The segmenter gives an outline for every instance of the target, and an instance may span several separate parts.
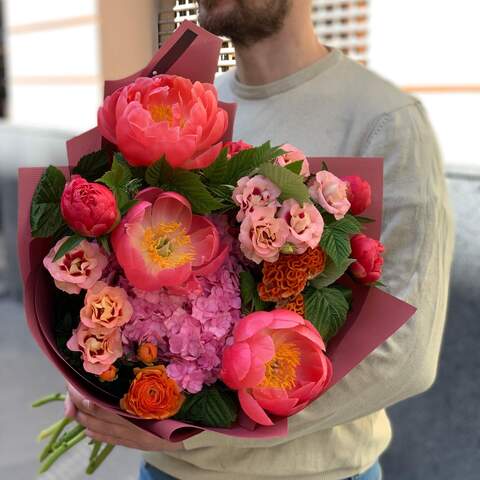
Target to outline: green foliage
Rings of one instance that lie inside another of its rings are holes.
[[[302,169],[303,164],[303,160],[299,160],[286,165],[284,167],[293,173],[299,175]]]
[[[252,274],[248,271],[244,271],[240,273],[240,287],[242,303],[242,313],[245,315],[257,311],[261,311],[270,310],[270,304],[261,300],[258,293],[257,287],[257,283]]]
[[[130,197],[128,191],[128,185],[132,178],[132,173],[128,165],[121,154],[117,153],[114,156],[111,169],[96,181],[103,183],[112,190],[117,200],[118,207],[121,210],[128,201],[129,203]]]
[[[359,216],[355,216],[355,217],[360,223],[365,224],[374,223],[376,220],[366,217]]]
[[[75,248],[83,239],[85,238],[77,234],[73,234],[75,235],[70,236],[61,246],[58,250],[53,260],[54,261],[56,261],[63,257],[63,256],[71,250]]]
[[[102,236],[97,239],[100,243],[100,244],[108,255],[111,253],[110,242],[109,244],[109,239],[108,235],[103,235],[105,236]]]
[[[209,427],[228,428],[236,421],[238,414],[239,407],[235,393],[231,391],[218,381],[215,385],[204,387],[202,391],[196,394],[188,396],[181,409],[174,418],[180,420]]]
[[[146,182],[151,186],[157,186],[166,191],[173,191],[179,193],[188,199],[194,212],[198,214],[207,214],[213,211],[222,209],[224,206],[222,202],[213,196],[202,182],[199,174],[192,171],[172,168],[164,158],[163,158],[147,169],[145,176]]]
[[[344,293],[339,288],[320,288],[308,287],[304,293],[305,309],[306,318],[314,325],[321,335],[326,343],[333,337],[334,337],[346,320],[349,308],[349,304]]]
[[[283,167],[269,163],[264,163],[259,168],[259,173],[266,177],[279,187],[282,192],[280,199],[284,200],[292,198],[301,204],[310,200],[308,189],[304,183],[304,179],[302,176],[298,175]]]
[[[101,150],[89,154],[81,158],[76,167],[73,168],[72,173],[79,175],[88,181],[93,182],[107,172],[110,167],[110,162],[109,155],[105,150]]]
[[[60,201],[66,182],[63,173],[55,167],[49,166],[41,178],[32,198],[30,214],[30,224],[32,237],[49,237],[53,236],[65,225],[60,210]]]
[[[327,263],[323,272],[312,280],[309,283],[318,289],[321,288],[326,287],[332,284],[342,276],[347,270],[351,264],[356,261],[353,259],[348,258],[343,260],[338,264],[335,264],[331,259],[327,259]]]
[[[229,161],[230,161],[227,156],[228,148],[223,148],[221,152],[217,158],[210,166],[203,170],[204,176],[209,183],[215,185],[219,185],[223,183],[225,178]]]

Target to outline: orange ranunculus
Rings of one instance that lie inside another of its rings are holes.
[[[107,370],[99,375],[99,379],[103,382],[111,382],[115,381],[118,377],[118,369],[113,365],[111,365],[108,370]]]
[[[152,343],[147,342],[142,344],[138,347],[137,354],[140,361],[148,365],[153,363],[157,358],[158,353],[158,349],[156,345]]]
[[[162,364],[157,366],[134,369],[135,378],[130,385],[129,392],[120,400],[120,407],[124,410],[128,412],[144,419],[149,419],[162,420],[173,416],[180,410],[185,398],[176,382],[167,375],[165,367]]]

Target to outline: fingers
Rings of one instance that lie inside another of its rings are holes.
[[[67,394],[64,404],[65,416],[74,420],[76,413],[77,410],[70,397],[71,396]]]
[[[96,432],[92,432],[86,429],[86,433],[88,437],[94,440],[105,443],[113,445],[121,446],[134,449],[139,449],[139,446],[134,442],[130,440],[123,438],[119,438],[104,434]]]
[[[112,424],[111,422],[103,420],[96,416],[89,415],[83,412],[78,412],[76,416],[76,420],[88,430],[92,432],[96,432],[100,434],[107,434],[110,436],[121,438],[129,438],[132,434],[131,430],[127,426],[116,424]]]

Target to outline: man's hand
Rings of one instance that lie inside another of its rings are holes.
[[[68,391],[69,393],[65,402],[65,408],[66,416],[73,418],[79,423],[85,427],[87,436],[98,441],[114,445],[119,445],[135,449],[146,451],[172,451],[181,450],[184,448],[182,443],[172,443],[159,438],[137,427],[120,416],[109,412],[95,405],[90,401],[84,397],[72,386],[68,384]]]

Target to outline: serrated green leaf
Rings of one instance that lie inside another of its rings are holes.
[[[32,237],[47,237],[54,236],[58,230],[64,226],[64,221],[61,215],[60,208],[60,202],[66,181],[62,172],[55,167],[49,166],[41,178],[33,195],[30,213],[30,224]]]
[[[145,170],[145,180],[149,186],[157,187],[163,184],[167,183],[171,183],[171,178],[173,174],[174,169],[170,166],[164,157],[156,162]]]
[[[269,304],[261,300],[258,294],[257,283],[254,278],[252,274],[248,271],[244,271],[239,274],[240,282],[240,287],[242,303],[242,313],[246,315],[255,311],[264,311],[269,309]]]
[[[337,265],[329,258],[327,261],[324,271],[319,275],[309,282],[314,287],[318,289],[326,287],[332,284],[342,276],[348,269],[351,264],[355,262],[355,260],[349,258],[345,259]]]
[[[256,168],[265,163],[270,162],[279,156],[283,151],[277,147],[271,147],[270,142],[267,142],[259,147],[241,151],[237,154],[227,163],[227,167],[223,183],[232,185],[236,185],[239,179],[251,173]]]
[[[353,235],[361,232],[362,226],[358,219],[352,215],[348,214],[341,219],[332,224],[331,223],[331,227],[340,232],[340,231],[344,233],[349,235]]]
[[[88,181],[92,182],[104,175],[110,168],[110,160],[109,155],[105,150],[100,150],[87,155],[86,155],[80,159],[76,167],[73,168],[72,173],[79,175]]]
[[[345,298],[350,307],[351,306],[353,299],[353,293],[351,288],[346,287],[337,284],[331,287],[341,292]]]
[[[351,248],[349,236],[342,232],[340,232],[326,225],[324,229],[320,243],[320,246],[336,265],[340,266],[344,260],[350,256],[351,252]]]
[[[308,189],[304,183],[304,178],[301,176],[294,173],[283,167],[268,163],[264,163],[259,168],[259,173],[266,177],[279,187],[282,192],[280,198],[281,200],[294,199],[302,205],[305,202],[309,202],[309,194]]]
[[[62,244],[55,255],[53,260],[54,262],[58,260],[64,256],[66,254],[73,249],[80,243],[85,239],[81,236],[77,234],[75,234],[71,236],[64,242]]]
[[[283,167],[289,170],[293,173],[299,175],[302,169],[303,165],[303,160],[300,160],[286,165]]]
[[[218,185],[224,183],[225,177],[227,170],[229,160],[227,156],[228,148],[223,148],[221,152],[215,161],[209,166],[203,170],[203,174],[209,184]]]
[[[196,394],[188,396],[181,409],[174,418],[209,427],[226,428],[231,427],[236,420],[238,415],[239,406],[234,393],[218,382],[216,385],[204,387],[202,391]]]
[[[111,169],[96,181],[104,184],[112,190],[116,198],[119,209],[122,209],[123,207],[130,199],[127,189],[127,186],[132,179],[132,173],[128,165],[121,154],[117,153],[114,156]]]
[[[317,289],[310,287],[304,292],[305,310],[306,318],[312,323],[319,332],[325,342],[328,342],[339,330],[346,320],[349,308],[349,305],[343,293],[339,290],[335,288],[327,288]]]

